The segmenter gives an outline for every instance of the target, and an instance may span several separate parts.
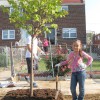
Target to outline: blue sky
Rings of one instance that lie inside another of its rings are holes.
[[[86,14],[86,30],[93,31],[95,31],[95,33],[100,33],[100,0],[85,0],[85,4]]]

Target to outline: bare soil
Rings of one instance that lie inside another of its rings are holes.
[[[1,100],[72,100],[72,96],[70,95],[68,95],[64,96],[59,90],[58,95],[57,99],[55,99],[57,92],[55,89],[38,89],[34,90],[33,95],[34,96],[30,97],[30,90],[28,89],[16,89],[18,90],[13,90],[8,92]],[[100,100],[100,94],[86,94],[84,100]]]
[[[18,90],[13,90],[8,92],[2,99],[3,100],[55,100],[55,99],[57,92],[55,89],[38,89],[34,90],[33,95],[34,96],[30,97],[30,90],[28,89],[16,89]],[[64,100],[64,95],[60,92],[58,92],[57,100]]]
[[[84,100],[100,100],[100,94],[86,94]],[[72,96],[71,95],[67,95],[66,97],[65,95],[65,100],[72,100]]]

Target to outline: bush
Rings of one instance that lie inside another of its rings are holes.
[[[7,58],[6,60],[6,54],[4,53],[0,53],[0,67],[7,67],[5,66],[9,65],[9,60],[8,58],[8,62],[6,62]]]
[[[53,62],[53,66],[54,66],[62,61],[66,60],[64,59],[66,58],[62,55],[57,55],[52,57]],[[62,76],[69,72],[71,70],[67,67],[68,65],[67,64],[63,66],[59,66],[61,67],[58,69],[59,70],[58,75],[61,76]],[[51,71],[52,70],[51,57],[50,57],[44,61],[46,61],[46,68]],[[57,68],[55,67],[53,67],[54,71],[54,75],[56,75],[57,74]]]
[[[6,66],[6,55],[5,54],[1,54],[0,52],[0,67],[2,67]]]

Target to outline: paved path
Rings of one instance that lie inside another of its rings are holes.
[[[85,86],[86,95],[87,94],[91,94],[100,93],[100,79],[86,79]],[[29,88],[29,83],[28,83],[25,81],[19,81],[17,82],[16,83],[16,87],[4,88],[0,88],[0,95],[1,95],[7,92],[8,91],[18,89],[25,89]],[[70,91],[70,79],[65,80],[67,81],[59,81],[58,87],[60,91],[61,90],[64,95],[70,95],[71,94]],[[56,87],[56,82],[54,81],[36,81],[38,85],[38,88],[34,88],[37,89],[44,89],[42,88],[47,89],[45,88],[55,89]],[[11,74],[9,71],[2,71],[4,72],[0,72],[0,82],[5,81],[7,81],[8,77],[9,79]],[[78,85],[77,87],[77,93],[78,91]]]

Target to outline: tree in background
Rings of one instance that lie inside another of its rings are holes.
[[[91,31],[87,33],[86,36],[86,41],[87,45],[88,45],[93,42],[93,37],[95,33],[93,32],[95,31]]]
[[[10,22],[14,24],[17,28],[21,28],[27,30],[28,34],[32,35],[35,34],[40,34],[45,31],[46,33],[50,33],[50,31],[46,25],[46,24],[50,23],[52,28],[57,28],[57,25],[54,23],[53,23],[55,19],[63,17],[64,17],[69,13],[66,11],[61,9],[62,0],[7,0],[8,2],[11,6],[13,10],[10,14],[9,10],[10,9],[6,10],[9,14],[9,18]],[[30,83],[31,97],[33,94],[33,87],[32,83],[33,79],[33,70],[31,73],[31,78],[30,76],[31,80]],[[33,56],[30,57],[32,57],[32,61],[33,60]],[[33,65],[33,61],[32,63],[31,65]],[[33,42],[33,37],[32,40]],[[33,69],[32,67],[31,69]]]

